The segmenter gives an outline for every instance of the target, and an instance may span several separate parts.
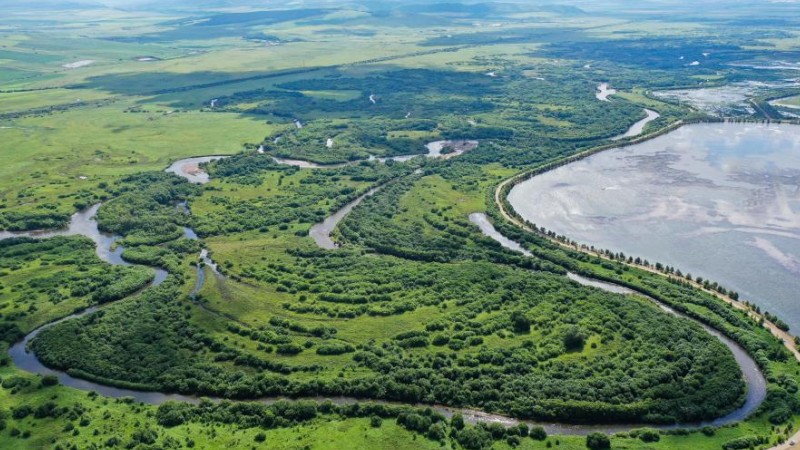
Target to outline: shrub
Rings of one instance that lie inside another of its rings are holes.
[[[710,437],[715,435],[716,429],[715,427],[711,426],[706,426],[702,427],[701,432],[706,436]]]
[[[41,386],[44,387],[55,386],[59,384],[59,381],[56,375],[47,375],[41,378]]]
[[[427,437],[432,440],[439,441],[444,440],[447,434],[446,431],[446,427],[445,423],[441,422],[433,423],[429,428],[427,432]]]
[[[303,351],[303,347],[297,344],[293,343],[287,344],[281,344],[277,346],[276,353],[283,355],[297,355]]]
[[[463,416],[459,413],[457,413],[452,416],[451,421],[451,427],[456,430],[460,430],[464,428],[465,424]]]
[[[455,436],[457,442],[466,450],[480,450],[490,448],[493,442],[490,433],[483,428],[475,427],[467,427],[458,431]]]
[[[316,353],[320,355],[339,355],[354,352],[355,348],[350,344],[336,343],[331,344],[327,344],[323,345],[317,348]]]
[[[611,448],[610,440],[608,436],[604,433],[594,432],[587,435],[586,440],[586,447],[591,450],[605,450]]]
[[[542,441],[546,439],[547,438],[547,434],[545,430],[542,426],[535,426],[530,429],[529,434],[529,435],[532,439]]]
[[[12,417],[18,420],[23,419],[32,413],[33,409],[28,405],[22,405],[17,407],[12,410]]]
[[[531,324],[530,319],[525,316],[524,312],[516,311],[511,314],[511,318],[512,326],[515,332],[522,333],[526,333],[530,332]]]
[[[431,420],[427,417],[414,413],[403,413],[397,416],[397,423],[408,430],[423,433],[427,432],[431,425]]]
[[[493,439],[498,440],[496,439],[501,439],[506,436],[507,432],[506,428],[502,425],[498,423],[489,423],[486,427]]]
[[[132,436],[132,440],[135,442],[148,445],[151,445],[155,443],[158,437],[157,432],[149,428],[144,429],[138,429],[133,432]]]
[[[638,432],[639,439],[646,443],[657,442],[660,440],[660,436],[659,432],[653,429],[643,429]]]
[[[61,414],[55,403],[51,402],[47,402],[38,406],[34,411],[34,418],[56,417]]]
[[[156,412],[156,419],[158,424],[167,427],[172,427],[182,424],[187,421],[189,415],[191,410],[191,405],[184,403],[169,401],[159,406]]]
[[[765,440],[759,437],[755,436],[744,436],[739,438],[733,439],[724,443],[721,447],[725,450],[736,450],[753,448],[765,442]]]
[[[439,335],[435,335],[432,341],[433,345],[437,346],[441,346],[446,345],[449,341],[450,340],[449,336],[438,334]]]

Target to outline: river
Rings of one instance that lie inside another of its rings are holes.
[[[196,403],[200,398],[193,396],[141,391],[113,387],[73,377],[66,373],[45,367],[34,354],[27,351],[27,344],[41,331],[58,323],[96,312],[101,306],[87,309],[36,329],[10,349],[10,355],[15,365],[23,370],[43,375],[56,375],[63,385],[81,390],[94,391],[111,398],[129,397],[144,403],[157,405],[167,401],[174,400]],[[74,215],[67,230],[49,232],[1,233],[0,240],[22,235],[44,238],[60,235],[86,235],[97,243],[97,253],[105,261],[111,264],[129,265],[121,258],[122,248],[114,245],[120,237],[101,233],[94,218],[100,204]],[[751,358],[738,347],[715,331],[705,327],[708,331],[721,339],[732,350],[746,377],[748,386],[748,398],[743,406],[727,416],[708,423],[715,426],[740,420],[760,404],[766,390],[759,387],[764,383],[763,378]],[[584,435],[594,431],[610,433],[638,428],[642,424],[594,425],[577,425],[550,423],[524,422],[530,425],[541,425],[551,435]],[[480,421],[500,423],[509,426],[523,422],[505,416],[478,411],[466,408],[453,408],[440,405],[418,405],[428,406],[450,418],[455,412],[462,414],[467,422],[474,423]],[[329,239],[330,230],[356,205],[367,196],[372,194],[381,187],[376,187],[338,211],[329,218],[333,223],[329,230],[320,232]],[[575,281],[619,293],[622,287],[583,278],[572,274]],[[502,237],[495,230],[494,235],[502,244],[518,251],[526,252],[519,244]],[[347,404],[366,401],[362,399],[335,396],[332,401],[338,404]],[[156,286],[165,280],[168,274],[161,269],[156,269],[156,276],[151,285]],[[189,239],[198,239],[193,230],[185,227],[184,236]],[[487,231],[491,225],[483,215],[481,228]],[[257,399],[262,402],[271,403],[281,399],[280,397]],[[203,282],[200,277],[192,293],[198,293]],[[202,259],[215,270],[213,263],[203,252]],[[480,225],[481,217],[473,215],[471,219]],[[180,160],[171,166],[186,167],[185,160],[183,165]],[[177,206],[188,212],[188,208],[183,204]],[[321,401],[326,398],[316,397],[309,399]],[[676,428],[677,424],[659,428]],[[197,273],[203,273],[201,267]],[[706,424],[691,424],[697,426]]]
[[[215,155],[213,156],[209,156],[195,157],[179,160],[171,164],[166,170],[166,172],[174,173],[185,178],[194,183],[207,183],[209,180],[209,176],[199,165],[228,157],[223,155]]]
[[[332,250],[338,248],[338,246],[331,237],[331,234],[338,224],[359,204],[367,197],[372,195],[378,191],[382,186],[377,186],[348,203],[321,222],[314,225],[310,228],[309,234],[315,242],[320,248]]]
[[[617,93],[615,89],[609,87],[609,83],[601,83],[597,88],[595,95],[598,100],[608,102],[610,101],[609,97]]]
[[[648,109],[644,109],[645,114],[646,112],[646,117],[638,121],[631,126],[625,133],[612,138],[611,140],[615,141],[638,136],[642,134],[647,124],[659,118],[661,116],[658,112]]]
[[[800,328],[800,310],[797,306],[797,294],[800,290],[800,127],[790,125],[730,124],[689,125],[649,141],[627,147],[609,150],[534,177],[514,187],[508,198],[514,209],[526,220],[582,243],[656,261],[717,282],[740,293],[742,297],[777,315],[795,329]]]
[[[56,376],[62,385],[85,391],[94,391],[108,398],[130,398],[146,404],[158,405],[168,401],[182,401],[197,404],[201,398],[197,396],[125,389],[106,385],[74,377],[64,372],[48,368],[39,361],[35,354],[26,350],[27,344],[43,330],[62,322],[74,319],[96,312],[102,307],[93,307],[41,327],[28,334],[24,339],[13,346],[9,352],[15,366],[31,373]],[[426,405],[420,404],[415,406],[429,407],[450,418],[455,413],[462,414],[468,423],[491,422],[512,426],[522,423],[526,423],[532,426],[543,426],[549,435],[584,435],[596,431],[611,433],[630,430],[644,426],[640,424],[590,425],[576,425],[546,422],[522,421],[498,414],[494,414],[468,408],[456,408],[440,405]],[[720,425],[740,420],[756,408],[763,400],[763,378],[752,360],[746,353],[733,351],[744,373],[753,375],[752,379],[747,377],[748,395],[745,405],[725,417],[707,423],[691,424],[687,426]],[[527,252],[518,244],[498,234],[482,214],[469,217],[489,235],[501,241],[503,245],[518,251]],[[305,397],[304,400],[324,401],[329,400],[340,405],[357,403],[367,401],[392,405],[400,404],[394,402],[346,397]],[[571,275],[572,278],[578,282],[614,292],[625,293],[623,287]],[[76,226],[87,218],[90,222],[99,205],[74,216]],[[273,403],[286,397],[271,397],[252,400],[265,403]],[[158,276],[151,285],[159,285],[167,275],[162,270],[163,276]],[[186,237],[192,239],[197,237],[190,229],[184,229]],[[46,237],[68,233],[66,231],[36,235]],[[655,426],[662,429],[678,428],[678,425]],[[112,264],[117,264],[116,259],[105,259]],[[93,228],[89,227],[87,234],[91,237]],[[222,399],[210,397],[209,400],[218,401]],[[716,336],[720,335],[713,330],[709,331]],[[98,254],[111,254],[98,250]],[[725,337],[719,337],[725,342]]]
[[[584,277],[573,273],[568,273],[567,277],[571,280],[580,284],[617,294],[642,296],[653,302],[668,314],[696,323],[708,333],[720,340],[732,353],[742,371],[742,375],[747,387],[747,396],[743,405],[725,416],[704,424],[718,426],[745,419],[759,407],[765,399],[767,391],[765,378],[754,359],[738,344],[723,334],[707,325],[676,311],[668,306],[652,298],[627,287]],[[498,232],[483,213],[474,213],[469,216],[470,221],[478,226],[483,234],[497,241],[501,246],[528,256],[533,255],[521,245]]]
[[[475,140],[441,140],[426,144],[427,153],[413,154],[388,157],[377,157],[371,156],[366,159],[342,163],[322,164],[305,160],[284,158],[269,156],[278,164],[297,167],[304,169],[335,169],[358,164],[364,161],[378,161],[384,163],[388,161],[405,162],[417,157],[424,156],[431,158],[448,159],[462,154],[478,147],[479,142]],[[173,162],[165,171],[181,176],[194,183],[204,184],[210,182],[209,175],[202,169],[201,164],[230,157],[230,155],[214,155],[212,156],[192,157]],[[453,150],[448,153],[441,153],[446,148]],[[259,153],[263,155],[263,146]]]

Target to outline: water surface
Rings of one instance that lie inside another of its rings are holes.
[[[609,97],[617,93],[615,89],[609,87],[609,83],[601,83],[597,88],[595,95],[598,100],[603,101],[609,102],[610,101]]]
[[[661,116],[658,112],[645,108],[644,110],[646,117],[640,120],[635,123],[624,133],[611,139],[615,141],[638,136],[642,134],[647,124],[659,118]]]
[[[515,210],[529,221],[580,242],[664,263],[718,282],[739,292],[742,297],[779,316],[795,329],[800,329],[800,217],[800,127],[789,125],[729,124],[699,124],[684,127],[661,137],[633,146],[610,150],[535,177],[513,188],[508,197]]]
[[[189,180],[190,182],[203,184],[210,181],[209,176],[199,165],[228,157],[221,155],[215,155],[213,156],[209,156],[195,157],[179,160],[170,165],[166,170],[166,172],[174,173]]]

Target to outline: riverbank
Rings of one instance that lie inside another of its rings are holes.
[[[124,398],[129,397],[146,404],[159,405],[169,401],[181,401],[195,403],[202,401],[200,396],[167,393],[151,390],[145,385],[135,385],[107,379],[98,378],[84,372],[61,371],[48,368],[41,363],[35,354],[27,351],[27,344],[42,331],[64,321],[76,319],[97,312],[114,302],[100,307],[93,307],[42,326],[32,331],[21,341],[14,345],[10,351],[14,364],[19,368],[35,374],[56,376],[64,386],[87,391],[94,391],[111,398]],[[615,433],[640,428],[647,424],[621,424],[575,425],[559,423],[539,422],[519,420],[500,414],[495,414],[468,408],[460,408],[434,404],[417,404],[412,406],[429,407],[449,418],[458,413],[463,415],[468,423],[486,422],[502,424],[506,426],[513,426],[523,423],[533,426],[542,426],[550,435],[583,435],[593,432]],[[344,405],[370,402],[389,405],[400,405],[396,402],[350,397],[300,397],[291,400],[313,400],[319,402],[330,399],[335,403]],[[263,398],[237,400],[267,403],[273,403],[287,397],[267,397]],[[655,426],[665,430],[676,429],[678,425]],[[184,229],[184,236],[190,239],[194,236],[190,229]],[[722,425],[729,422],[724,420],[719,422],[709,422],[710,425]],[[165,276],[152,284],[157,285],[167,277]],[[222,398],[209,398],[214,401],[222,401]],[[98,208],[92,208],[93,213]]]
[[[643,424],[624,425],[614,425],[578,426],[558,424],[542,424],[547,426],[551,434],[560,435],[580,435],[595,431],[600,431],[608,433],[613,433],[619,431],[626,431],[644,426]],[[458,408],[449,408],[441,406],[433,405],[436,410],[440,411],[444,414],[448,411],[453,412],[453,411],[474,417],[478,420],[507,424],[521,423],[505,416],[492,414],[471,410],[467,408],[462,409]],[[131,396],[131,392],[133,392],[133,398],[146,398],[146,401],[156,405],[160,395],[170,395],[157,392],[147,392],[132,391],[128,391],[120,391],[121,396]],[[342,398],[337,400],[345,402],[351,402],[356,403],[369,401],[369,399]],[[87,388],[87,390],[100,390],[100,386],[107,386],[108,380],[95,380],[99,382],[94,384],[99,389]],[[259,401],[268,402],[277,400],[278,398],[259,399]],[[186,397],[188,401],[193,401],[193,397]],[[527,423],[536,425],[536,423],[525,421]]]
[[[698,426],[708,425],[721,426],[745,419],[751,414],[758,409],[766,398],[767,393],[765,376],[754,359],[749,355],[743,347],[717,330],[685,314],[679,312],[649,295],[633,288],[606,281],[589,278],[568,271],[567,277],[581,285],[594,287],[612,293],[626,295],[635,295],[643,297],[652,302],[668,314],[697,323],[708,333],[721,341],[733,354],[741,370],[747,386],[746,401],[742,406],[723,417]],[[494,228],[486,215],[482,213],[474,213],[469,216],[470,223],[476,224],[484,235],[491,238],[506,248],[529,257],[535,256],[519,243],[508,238]]]
[[[672,131],[686,124],[702,122],[730,122],[726,119],[714,120],[678,121],[654,132],[618,145],[603,145],[586,150],[577,154],[532,169],[505,180],[496,187],[493,194],[494,202],[502,218],[520,229],[537,235],[558,246],[589,255],[605,261],[616,262],[663,277],[671,281],[683,283],[711,295],[738,310],[743,312],[754,321],[762,323],[764,328],[773,336],[778,339],[793,356],[796,361],[800,362],[800,354],[795,343],[795,337],[768,319],[765,315],[755,311],[751,306],[742,299],[735,298],[708,288],[694,280],[661,271],[650,265],[638,264],[613,258],[603,252],[584,246],[573,244],[567,237],[566,242],[532,227],[514,210],[508,199],[508,195],[513,187],[526,180],[556,168],[588,157],[603,151],[644,142]],[[800,441],[800,430],[788,441]],[[766,121],[768,123],[796,123],[796,121]],[[773,448],[791,448],[787,443]],[[732,122],[754,122],[765,123],[765,121],[746,121],[734,120]]]

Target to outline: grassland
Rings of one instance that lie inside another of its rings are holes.
[[[216,154],[229,154],[239,151],[246,142],[258,142],[275,128],[254,117],[244,117],[239,114],[179,110],[156,104],[143,104],[133,101],[121,101],[102,106],[82,106],[62,112],[16,119],[6,122],[0,130],[4,148],[8,149],[0,175],[6,181],[1,193],[3,207],[17,215],[58,214],[64,221],[81,205],[101,200],[99,185],[109,183],[121,176],[145,170],[161,170],[175,160],[195,155]]]
[[[771,396],[762,412],[734,426],[684,434],[662,433],[650,444],[624,432],[611,438],[613,449],[716,449],[741,436],[761,436],[771,445],[798,427],[797,365],[784,357],[778,342],[751,322],[725,313],[714,300],[640,273],[556,249],[540,239],[519,235],[537,256],[527,260],[497,247],[466,220],[470,212],[493,211],[493,186],[520,171],[605,142],[637,120],[644,106],[661,112],[657,126],[698,114],[648,97],[649,90],[743,80],[775,81],[788,74],[756,72],[728,65],[736,61],[788,57],[798,48],[793,33],[763,32],[734,11],[708,22],[679,7],[669,19],[647,10],[623,14],[612,4],[603,16],[535,5],[471,6],[463,10],[450,5],[387,6],[385,11],[332,10],[324,3],[266,15],[248,10],[183,12],[177,3],[173,10],[154,13],[84,8],[57,12],[9,6],[15,14],[0,18],[0,221],[3,229],[61,225],[75,210],[103,200],[102,226],[125,235],[126,254],[138,263],[170,269],[166,284],[110,306],[101,314],[53,328],[40,339],[37,350],[48,363],[114,382],[172,391],[233,397],[338,395],[476,407],[522,417],[561,420],[612,411],[618,421],[713,417],[737,402],[741,387],[730,354],[695,326],[664,315],[647,303],[576,286],[560,276],[568,268],[646,288],[729,331],[745,335],[769,374]],[[583,449],[587,440],[581,436],[519,437],[511,430],[459,425],[419,411],[412,421],[390,412],[381,420],[319,406],[313,417],[266,423],[271,413],[254,406],[224,414],[207,410],[168,424],[159,407],[87,394],[22,372],[0,357],[0,448],[462,448]],[[0,351],[36,326],[98,301],[111,279],[151,274],[147,268],[112,269],[99,261],[79,237],[30,244],[27,260],[0,248],[0,324],[5,334]],[[424,143],[440,139],[479,139],[479,148],[445,162],[420,160],[407,164],[357,164],[344,168],[307,171],[273,165],[269,155],[333,162],[424,152]],[[308,228],[358,194],[392,179],[391,183],[356,209],[333,234],[342,249],[321,252],[308,236]],[[214,180],[202,188],[191,188],[159,173],[175,158],[238,153],[242,154],[207,168]],[[209,249],[224,278],[205,268],[206,283],[195,299],[190,297],[200,245]],[[610,104],[593,99],[597,83],[609,82],[619,91]],[[202,236],[199,243],[180,238],[180,227],[190,225]],[[189,199],[190,217],[177,213],[173,203]],[[690,67],[678,57],[702,59],[702,52],[714,55]],[[551,405],[558,401],[579,406],[567,412]],[[64,65],[90,59],[93,63],[72,69]],[[571,349],[567,336],[580,337],[581,345]]]
[[[800,96],[793,96],[795,97],[784,98],[779,100],[778,104],[781,105],[788,105],[788,106],[800,108]]]

